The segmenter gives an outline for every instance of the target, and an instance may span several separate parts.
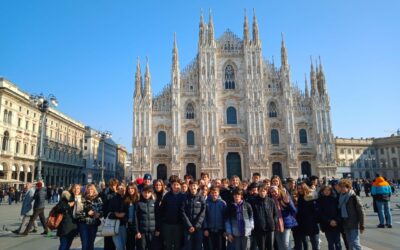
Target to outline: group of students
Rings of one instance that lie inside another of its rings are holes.
[[[56,234],[60,237],[60,249],[69,249],[74,238],[79,233],[82,243],[82,249],[93,249],[96,235],[101,218],[119,219],[120,223],[119,234],[104,238],[104,249],[150,249],[178,250],[182,249],[207,250],[277,249],[282,250],[290,249],[290,235],[293,234],[294,242],[294,249],[307,249],[310,240],[312,249],[320,249],[320,229],[325,233],[329,249],[341,249],[340,237],[341,233],[348,249],[361,249],[359,235],[364,229],[364,213],[360,200],[353,191],[351,180],[345,179],[331,181],[331,185],[320,186],[315,176],[305,181],[299,182],[289,179],[284,185],[278,175],[262,181],[258,173],[253,174],[252,181],[243,186],[238,176],[233,176],[228,180],[210,180],[208,173],[202,173],[200,180],[196,181],[186,175],[183,181],[176,176],[170,176],[167,186],[161,179],[152,181],[151,175],[146,174],[142,180],[126,184],[114,179],[110,180],[108,187],[102,184],[98,194],[96,187],[92,184],[87,185],[84,195],[80,185],[75,183],[69,191],[64,191],[57,206],[58,211],[65,214]]]

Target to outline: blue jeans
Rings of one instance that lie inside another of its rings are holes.
[[[340,232],[338,231],[326,231],[325,234],[326,238],[328,242],[328,249],[331,250],[341,250]]]
[[[384,225],[385,219],[386,217],[386,224],[388,225],[392,225],[392,217],[390,209],[390,202],[388,201],[376,201],[377,208],[378,210],[379,224]]]
[[[290,248],[289,244],[290,242],[290,235],[291,229],[284,229],[284,232],[275,232],[275,237],[279,250],[289,250]]]
[[[127,230],[125,225],[120,225],[119,229],[119,233],[117,235],[113,236],[112,237],[115,247],[116,250],[125,250],[126,243],[127,237]]]
[[[98,228],[97,225],[90,225],[83,223],[79,223],[78,226],[79,231],[82,245],[82,250],[93,250],[94,248],[94,242],[96,237],[97,229]]]
[[[73,241],[74,238],[73,237],[69,238],[71,237],[65,237],[63,236],[59,238],[60,242],[59,250],[69,250]]]
[[[359,234],[360,234],[358,229],[352,229],[348,230],[345,230],[346,238],[348,242],[349,248],[349,250],[362,250],[362,248],[360,242]]]
[[[202,248],[203,235],[203,231],[200,229],[201,230],[197,230],[193,233],[189,233],[186,229],[184,232],[184,245],[183,250],[201,250]]]

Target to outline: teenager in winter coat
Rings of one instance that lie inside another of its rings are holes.
[[[275,227],[278,219],[278,212],[275,203],[272,198],[268,197],[268,188],[265,183],[258,187],[258,197],[251,201],[254,217],[254,234],[257,244],[259,250],[266,250],[264,249],[273,250],[273,243]]]
[[[142,188],[141,197],[137,204],[136,213],[136,219],[137,223],[136,234],[138,236],[137,245],[137,250],[148,250],[152,249],[152,243],[155,232],[156,224],[156,218],[155,201],[153,198],[153,187],[149,185]]]
[[[293,229],[294,236],[296,234],[295,241],[295,250],[301,250],[303,245],[305,249],[308,249],[308,244],[306,238],[309,237],[311,244],[313,250],[319,249],[319,237],[318,214],[318,208],[317,195],[315,195],[315,191],[309,187],[306,183],[302,183],[298,189],[297,200],[297,211],[296,218],[298,226]]]
[[[211,187],[210,192],[210,198],[206,202],[206,214],[205,219],[203,225],[204,230],[204,234],[206,241],[206,246],[204,246],[205,249],[214,250],[225,250],[226,248],[225,229],[224,218],[226,210],[226,203],[219,197],[219,193],[220,189],[216,187]]]
[[[194,181],[189,181],[189,192],[185,196],[184,200],[180,209],[182,215],[182,219],[184,227],[184,245],[183,249],[188,250],[201,250],[202,248],[203,235],[202,226],[205,216],[205,212],[206,206],[204,198],[201,194],[198,193],[198,184]]]
[[[99,218],[103,215],[102,209],[103,205],[101,198],[98,195],[96,187],[92,184],[89,184],[86,188],[85,196],[82,200],[83,208],[77,215],[76,213],[76,217],[78,224],[78,228],[80,235],[81,240],[82,250],[90,250],[94,249],[94,243],[98,227],[101,223]]]
[[[328,243],[328,250],[341,250],[340,233],[340,216],[338,208],[338,200],[333,196],[332,191],[332,187],[328,186],[324,186],[321,190],[322,196],[318,199],[319,207],[319,219],[320,223],[321,231],[324,232]]]
[[[279,250],[289,250],[290,233],[291,229],[298,225],[296,220],[295,215],[297,211],[296,207],[295,207],[291,198],[284,189],[280,189],[278,186],[272,185],[269,190],[272,198],[277,206],[278,214],[278,218],[276,226],[275,235],[276,242],[278,246]]]
[[[233,202],[228,205],[226,213],[225,226],[228,237],[228,241],[232,243],[235,250],[245,250],[249,248],[250,242],[249,237],[251,234],[251,232],[254,228],[254,218],[252,209],[250,204],[249,204],[243,200],[244,196],[244,191],[241,189],[235,189],[233,192]]]
[[[56,206],[56,213],[63,213],[63,218],[57,230],[57,236],[59,237],[60,243],[59,250],[69,250],[71,246],[72,242],[74,238],[78,232],[76,223],[72,215],[73,213],[74,201],[70,192],[68,191],[63,191],[60,201]]]

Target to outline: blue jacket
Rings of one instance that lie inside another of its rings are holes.
[[[282,207],[282,208],[281,212],[284,223],[285,230],[286,229],[290,229],[298,225],[298,224],[295,218],[295,214],[297,213],[297,210],[293,203],[293,202],[290,197],[290,199],[289,202],[286,207]]]
[[[234,204],[234,203],[229,204],[227,208],[226,217],[225,223],[226,233],[235,236],[250,236],[252,231],[254,228],[254,221],[253,212],[250,204],[244,201],[242,205],[243,207],[244,231],[245,229],[244,235],[241,235],[240,230],[239,232],[237,217],[236,208]]]
[[[23,216],[29,216],[33,215],[32,204],[33,198],[35,193],[35,189],[32,187],[26,192],[21,209],[21,211],[20,215]]]
[[[389,201],[390,199],[391,193],[392,195],[392,190],[390,185],[386,186],[372,186],[371,193],[377,201]]]
[[[206,214],[205,219],[203,224],[203,228],[212,232],[216,232],[221,230],[225,230],[224,215],[225,217],[226,207],[227,207],[226,202],[221,199],[220,198],[215,201],[212,200],[212,198],[208,198],[206,202]]]

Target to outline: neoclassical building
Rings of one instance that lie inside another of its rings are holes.
[[[30,182],[37,179],[37,168],[40,144],[40,126],[41,113],[30,101],[30,95],[8,80],[4,78],[0,78],[0,159],[0,183],[17,184],[22,184],[28,181]],[[82,153],[85,128],[83,124],[77,121],[55,109],[49,108],[47,115],[44,129],[42,167],[42,177],[46,185],[68,185],[72,183],[82,183],[82,171],[84,164]]]
[[[155,177],[164,179],[171,174],[182,176],[187,173],[199,178],[200,172],[209,172],[212,179],[237,175],[243,178],[249,178],[253,172],[260,172],[264,178],[275,174],[285,177],[301,177],[305,175],[334,176],[336,171],[334,138],[332,133],[329,96],[327,90],[324,72],[320,61],[315,67],[311,61],[310,82],[310,92],[306,78],[305,89],[301,90],[292,83],[286,48],[282,34],[281,67],[263,58],[262,47],[256,15],[253,16],[252,38],[246,14],[244,18],[242,39],[227,29],[217,40],[214,35],[214,27],[211,14],[206,24],[201,14],[199,28],[198,51],[193,61],[181,70],[179,63],[177,41],[175,35],[172,54],[171,80],[158,95],[153,95],[151,88],[151,74],[147,63],[143,80],[139,59],[137,64],[133,102],[133,149],[132,164],[134,177],[141,176],[145,173],[152,173]]]

